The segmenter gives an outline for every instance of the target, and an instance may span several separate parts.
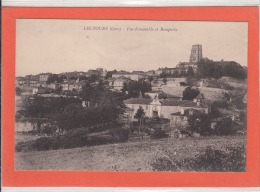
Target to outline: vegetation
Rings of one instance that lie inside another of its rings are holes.
[[[231,134],[235,132],[234,128],[232,126],[232,119],[229,117],[225,117],[227,118],[222,118],[221,120],[217,122],[215,129],[215,134],[220,135],[227,135]]]
[[[59,76],[56,74],[51,74],[48,78],[47,82],[46,83],[50,84],[51,83],[55,83],[53,82],[59,83],[63,82],[64,79],[67,79],[67,77],[63,75]]]
[[[242,67],[242,66],[235,62],[224,62],[226,63],[219,62],[215,62],[211,60],[207,59],[201,59],[198,64],[198,68],[196,76],[198,78],[213,77],[217,79],[224,76],[227,76],[243,80],[247,78],[247,70]]]
[[[21,88],[17,87],[15,89],[15,94],[18,96],[20,96],[22,92]]]
[[[183,92],[183,98],[181,99],[186,100],[192,100],[197,97],[200,93],[201,92],[197,89],[192,89],[191,87],[187,87]]]
[[[226,150],[224,151],[216,149],[212,149],[211,147],[207,147],[204,153],[196,155],[195,158],[190,158],[184,159],[180,161],[172,161],[173,158],[165,157],[161,157],[157,159],[152,165],[154,171],[169,171],[176,172],[182,170],[188,171],[203,172],[246,172],[246,146],[237,146],[235,147],[226,147]]]
[[[119,115],[123,113],[125,106],[123,102],[124,97],[122,94],[110,91],[105,89],[103,83],[99,81],[99,85],[93,86],[88,83],[84,85],[80,94],[81,98],[85,101],[87,101],[91,104],[85,108],[81,106],[81,99],[72,97],[48,98],[41,97],[36,95],[33,100],[25,100],[23,104],[23,109],[17,112],[16,119],[26,118],[31,122],[37,124],[38,129],[40,129],[42,123],[46,121],[53,124],[58,125],[60,130],[65,130],[88,126],[106,122],[113,122],[118,120]]]
[[[42,151],[49,150],[66,149],[87,146],[99,145],[111,143],[124,142],[128,140],[129,136],[129,131],[120,127],[117,128],[114,128],[109,130],[105,135],[100,135],[88,136],[88,135],[85,130],[81,131],[73,132],[73,134],[67,134],[63,136],[49,137],[50,138],[44,137],[40,138],[34,141],[26,142],[20,142],[16,144],[16,148],[15,148],[17,152],[26,151]]]
[[[128,84],[126,89],[127,89],[128,93],[128,97],[131,98],[131,97],[134,98],[138,97],[140,95],[140,91],[143,95],[146,91],[147,92],[151,91],[151,84],[141,79],[138,81],[132,81]]]
[[[208,115],[203,113],[201,113],[198,111],[194,111],[194,114],[188,117],[189,129],[191,132],[191,134],[195,133],[199,133],[203,135],[204,134],[209,134],[211,133],[210,124],[210,119]]]

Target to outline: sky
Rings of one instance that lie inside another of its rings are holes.
[[[16,24],[16,76],[34,75],[45,72],[56,73],[78,71],[87,71],[90,69],[103,68],[107,70],[112,70],[141,71],[156,70],[160,67],[174,67],[180,62],[188,62],[192,45],[197,44],[202,45],[202,56],[219,62],[222,58],[226,61],[235,61],[243,66],[247,66],[248,34],[248,22],[216,22],[194,21],[154,21],[120,20],[88,20],[32,19],[17,19]]]

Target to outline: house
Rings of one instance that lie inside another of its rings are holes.
[[[143,98],[141,94],[138,98],[132,98],[125,100],[124,99],[124,103],[128,109],[127,111],[127,115],[130,115],[129,119],[134,122],[134,117],[137,111],[140,107],[144,110],[145,114],[146,117],[151,118],[161,117],[170,119],[171,114],[177,112],[179,112],[179,106],[186,103],[190,102],[191,101],[173,99],[169,99],[159,100],[158,95],[158,94],[153,98]]]
[[[136,72],[136,73],[123,72],[120,72],[112,74],[112,78],[116,78],[123,77],[128,78],[132,80],[137,81],[142,78],[144,77],[144,75]]]
[[[132,80],[130,78],[122,77],[122,76],[118,78],[113,81],[112,86],[115,90],[121,91],[123,88],[125,83],[127,84],[131,82]]]
[[[155,72],[158,76],[159,75],[163,73],[163,72],[162,68],[157,69]]]
[[[85,75],[89,77],[93,75],[100,76],[101,75],[101,71],[95,70],[88,70],[87,75]]]
[[[39,76],[39,81],[43,82],[47,82],[48,81],[48,77],[52,74],[50,73],[41,73]]]
[[[201,95],[200,95],[192,101],[187,101],[187,102],[180,105],[179,106],[179,111],[171,114],[170,117],[170,125],[171,127],[180,128],[180,127],[184,128],[188,126],[188,117],[196,112],[204,113],[205,114],[209,114],[210,112],[210,105],[203,101]]]

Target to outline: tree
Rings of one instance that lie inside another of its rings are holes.
[[[163,83],[166,84],[167,84],[167,78],[163,78]]]
[[[192,67],[189,67],[187,72],[186,75],[187,76],[194,76],[194,71]]]
[[[135,115],[135,119],[136,117],[138,119],[139,127],[139,134],[140,132],[141,126],[143,125],[145,113],[143,108],[140,106]]]
[[[46,83],[48,83],[49,84],[54,82],[58,82],[59,78],[60,77],[56,74],[51,74],[48,78]]]
[[[82,125],[82,119],[81,117],[83,109],[81,105],[76,103],[72,103],[65,107],[62,113],[58,114],[57,120],[58,124],[61,128],[62,129],[71,129],[79,127]]]
[[[216,66],[216,67],[213,73],[213,77],[216,79],[218,79],[222,77],[223,75],[222,71],[222,67],[220,65]]]
[[[80,93],[80,97],[85,101],[90,101],[93,97],[94,89],[88,82],[86,83],[82,86],[82,89]]]
[[[17,87],[15,89],[15,94],[18,96],[20,96],[22,92],[21,88]]]
[[[193,115],[189,116],[188,118],[189,128],[192,134],[193,133],[201,133],[199,134],[209,133],[210,131],[210,119],[208,115],[200,112],[198,111],[194,111]]]
[[[113,77],[111,76],[115,73],[117,73],[117,70],[113,70],[115,71],[108,71],[105,77],[105,79],[108,79]]]
[[[57,82],[60,83],[64,81],[64,79],[66,79],[68,78],[64,75],[60,75]]]
[[[80,76],[79,79],[79,81],[86,80],[88,80],[88,77],[84,76]]]
[[[154,78],[153,76],[149,76],[148,78],[149,82],[151,82],[155,79]]]
[[[227,135],[232,133],[233,132],[232,125],[232,119],[229,117],[225,118],[223,118],[219,121],[217,123],[215,129],[215,133],[218,135]]]
[[[89,82],[92,83],[98,80],[100,78],[98,76],[93,74],[94,75],[91,75],[88,79]]]
[[[201,92],[197,89],[193,89],[190,87],[188,87],[184,90],[183,95],[183,100],[192,100],[197,97],[200,93]]]
[[[146,92],[151,91],[151,84],[145,81],[141,80],[137,81],[131,81],[128,85],[128,97],[132,97],[135,98],[139,96],[141,90],[142,94]]]
[[[124,93],[128,90],[128,86],[126,82],[124,82],[123,85],[122,92],[124,92]]]

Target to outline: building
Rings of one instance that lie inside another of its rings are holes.
[[[198,45],[193,45],[191,51],[190,58],[189,62],[192,63],[198,63],[202,58],[202,45],[200,45],[196,44]]]
[[[191,102],[189,101],[183,100],[185,101],[175,99],[171,99],[159,100],[158,95],[156,95],[153,99],[149,98],[143,98],[141,94],[138,98],[129,98],[131,99],[124,100],[124,104],[126,105],[127,109],[126,111],[129,119],[134,122],[135,118],[134,117],[137,111],[141,106],[145,113],[145,117],[152,118],[161,117],[170,119],[170,116],[172,113],[179,112],[179,106],[188,102]]]
[[[89,77],[93,75],[100,76],[101,75],[101,71],[95,70],[88,70],[87,75],[85,75]]]
[[[127,84],[131,82],[132,80],[130,78],[126,78],[126,77],[121,76],[119,77],[112,82],[112,87],[116,90],[121,91],[123,88],[125,83]]]
[[[142,78],[143,78],[143,75],[139,74],[135,73],[137,74],[134,73],[124,72],[120,72],[112,74],[112,78],[116,78],[116,79],[120,77],[123,77],[128,78],[132,80],[137,81]]]
[[[48,77],[52,74],[50,73],[41,73],[39,76],[39,81],[43,82],[47,82],[48,81]]]
[[[189,67],[191,67],[195,73],[196,71],[197,73],[198,64],[197,66],[198,62],[202,59],[202,45],[196,44],[198,45],[192,45],[192,46],[189,62],[179,62],[181,63],[177,64],[176,69],[179,73],[186,73],[188,71]]]

